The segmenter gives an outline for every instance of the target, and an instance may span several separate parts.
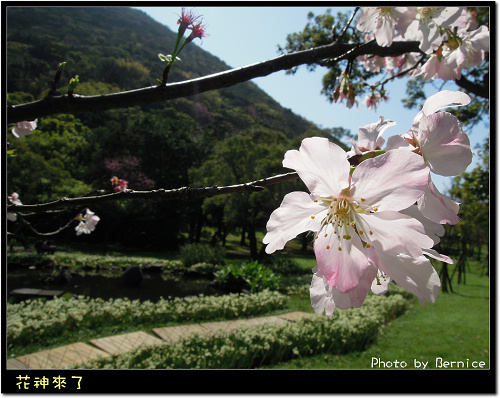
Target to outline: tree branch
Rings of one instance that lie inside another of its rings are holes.
[[[487,99],[489,98],[489,89],[488,85],[484,85],[475,83],[468,80],[463,74],[460,79],[455,79],[455,83],[460,87],[480,97]]]
[[[68,113],[72,114],[100,112],[106,110],[130,107],[195,95],[204,92],[231,86],[260,77],[266,76],[281,70],[287,70],[303,64],[312,64],[326,58],[334,58],[338,61],[343,60],[347,53],[350,58],[370,54],[386,57],[394,57],[410,52],[419,52],[419,42],[414,41],[410,42],[395,42],[389,47],[379,47],[375,41],[361,45],[335,42],[331,44],[276,57],[269,60],[187,81],[143,88],[134,90],[103,95],[91,96],[74,95],[50,96],[30,103],[8,106],[7,119],[8,123],[33,120],[37,118],[53,114]]]
[[[246,183],[222,187],[216,186],[196,188],[185,187],[169,190],[161,189],[149,191],[141,191],[127,190],[119,192],[97,196],[93,196],[73,198],[63,198],[59,200],[42,204],[24,205],[18,205],[12,204],[7,207],[8,211],[26,216],[35,214],[46,213],[52,211],[66,208],[83,207],[88,207],[94,205],[122,200],[139,199],[186,200],[204,197],[210,197],[218,195],[246,192],[256,192],[264,190],[266,186],[268,186],[300,178],[296,172],[290,172]]]

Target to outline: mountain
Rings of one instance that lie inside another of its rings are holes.
[[[173,50],[177,34],[139,10],[123,7],[7,7],[7,37],[8,57],[7,84],[8,92],[27,92],[38,98],[46,94],[58,64],[63,61],[67,62],[64,74],[67,80],[77,74],[81,83],[100,82],[108,84],[108,90],[117,89],[125,90],[154,85],[161,76],[165,64],[159,60],[158,53],[167,53]],[[253,83],[249,82],[221,90],[207,96],[214,97],[207,101],[206,94],[190,99],[204,103],[210,112],[226,117],[223,110],[228,107],[244,109],[254,115],[256,110],[262,114],[258,121],[272,127],[278,127],[289,136],[298,135],[312,128],[313,124],[285,109]],[[182,52],[183,62],[176,63],[169,76],[169,82],[183,81],[231,69],[224,62],[195,45],[188,45]],[[88,87],[82,86],[74,92],[84,94]]]
[[[284,172],[281,163],[283,154],[288,148],[298,147],[301,137],[315,135],[332,136],[332,131],[323,130],[282,106],[251,82],[170,101],[97,113],[70,115],[53,115],[39,119],[37,130],[24,139],[7,138],[15,156],[8,159],[7,190],[19,193],[23,204],[35,203],[111,190],[110,178],[116,176],[129,182],[129,188],[139,190],[211,184],[235,184]],[[28,7],[8,6],[6,10],[7,54],[7,102],[13,104],[28,102],[48,95],[59,63],[67,62],[55,94],[66,94],[69,80],[78,75],[80,83],[73,92],[84,95],[96,95],[156,85],[166,65],[157,56],[173,50],[177,34],[140,11],[126,7]],[[283,195],[277,191],[265,203],[228,201],[198,201],[194,203],[141,201],[100,205],[93,209],[102,219],[93,235],[78,238],[141,246],[177,247],[181,234],[191,233],[199,240],[202,228],[207,222],[222,228],[249,230],[262,227],[270,209],[279,205]],[[187,45],[181,54],[182,62],[176,62],[169,75],[169,82],[183,81],[231,69],[219,59],[195,45]],[[35,217],[33,222],[43,231],[55,230],[75,214],[65,214]],[[58,236],[74,239],[74,231],[69,229]],[[227,153],[228,147],[239,151],[238,157]],[[256,217],[239,217],[243,211]]]

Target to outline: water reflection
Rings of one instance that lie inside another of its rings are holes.
[[[128,298],[132,300],[138,299],[142,301],[148,300],[156,303],[160,298],[193,296],[201,294],[209,295],[222,294],[224,293],[212,285],[209,279],[190,279],[157,273],[143,273],[143,278],[138,287],[126,287],[120,274],[107,272],[106,275],[94,274],[66,273],[67,278],[62,278],[60,273],[45,270],[31,269],[8,271],[7,284],[8,298],[12,301],[17,301],[22,297],[11,295],[13,290],[25,288],[57,290],[76,295],[82,295],[92,298],[100,297],[106,300],[113,298]]]

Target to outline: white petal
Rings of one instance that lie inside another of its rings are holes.
[[[347,159],[347,153],[337,145],[331,142],[327,138],[315,137],[303,139],[300,150],[291,150],[286,152],[282,166],[296,170],[302,180],[311,192],[317,196],[325,196],[338,195],[342,190],[348,186],[349,182],[350,165]]]
[[[413,150],[415,149],[409,142],[405,140],[404,136],[407,136],[405,135],[396,135],[388,138],[387,143],[385,149],[387,151],[396,149],[400,149]]]
[[[430,220],[442,224],[449,224],[453,225],[458,223],[460,219],[457,214],[459,210],[459,204],[451,199],[440,193],[430,179],[429,180],[428,187],[422,196],[417,202],[418,208],[423,215]]]
[[[428,116],[436,112],[441,109],[452,106],[461,106],[468,105],[471,101],[470,97],[466,94],[462,92],[456,91],[443,90],[433,95],[426,100],[423,106],[422,110],[423,116]]]
[[[392,150],[384,154],[364,161],[353,171],[351,195],[361,204],[361,198],[366,206],[377,207],[379,211],[390,210],[401,210],[410,206],[422,195],[427,185],[429,171],[420,155],[403,150]]]
[[[370,214],[359,214],[358,218],[362,222],[357,222],[358,226],[362,226],[365,238],[364,239],[373,246],[377,253],[381,251],[387,252],[395,255],[401,253],[407,254],[415,257],[422,255],[422,248],[430,248],[434,245],[434,241],[425,234],[425,230],[422,224],[417,220],[409,216],[396,212],[387,211],[385,212]]]
[[[382,137],[382,135],[387,128],[396,125],[396,122],[389,120],[384,120],[384,117],[380,117],[378,122],[363,126],[359,128],[358,135],[358,145],[369,150],[374,150],[378,147],[381,147],[385,141]]]
[[[391,278],[383,273],[382,271],[378,270],[377,272],[377,276],[373,281],[371,286],[371,290],[374,294],[378,295],[382,295],[386,293],[389,289],[390,281],[391,283]]]
[[[309,230],[314,231],[318,230],[325,215],[318,214],[314,219],[310,217],[322,211],[327,212],[326,208],[322,206],[320,202],[315,202],[310,195],[304,192],[291,192],[285,196],[279,208],[273,211],[267,224],[267,233],[263,240],[263,244],[267,244],[266,253],[270,254],[277,250],[283,249],[286,243],[301,233]]]
[[[420,211],[416,205],[413,205],[408,208],[400,212],[416,219],[421,222],[424,228],[426,235],[430,237],[434,241],[434,245],[436,245],[440,242],[440,238],[445,235],[445,230],[443,225],[437,222],[435,222],[425,217]]]
[[[399,285],[415,295],[419,298],[422,304],[424,300],[432,303],[435,302],[439,293],[440,283],[439,277],[429,260],[422,256],[415,258],[401,254],[397,256],[388,256],[381,254],[378,260],[378,265],[381,270],[388,275]]]
[[[377,272],[376,267],[372,265],[365,270],[357,286],[352,289],[348,292],[344,293],[333,287],[328,284],[326,279],[316,267],[312,269],[314,273],[310,291],[311,304],[315,312],[321,313],[325,310],[326,315],[332,315],[335,308],[337,307],[341,309],[357,308],[361,307],[371,287],[371,282],[374,278]]]
[[[424,249],[423,252],[423,254],[443,262],[450,263],[448,264],[452,264],[454,263],[452,259],[448,256],[439,253],[435,250],[433,249]]]

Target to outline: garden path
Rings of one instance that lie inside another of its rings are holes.
[[[213,335],[221,333],[230,333],[240,329],[266,323],[279,323],[294,322],[312,314],[297,311],[278,315],[228,321],[201,323],[168,327],[152,328],[152,335],[142,331],[90,340],[89,344],[80,342],[7,360],[7,369],[64,369],[76,365],[88,362],[99,357],[106,357],[125,353],[140,346],[144,346],[168,344],[175,344],[194,335]]]

